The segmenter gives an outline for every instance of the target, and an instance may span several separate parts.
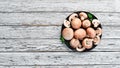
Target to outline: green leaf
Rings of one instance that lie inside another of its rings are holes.
[[[61,35],[60,39],[62,43],[65,43],[65,41],[62,35]]]
[[[90,13],[88,13],[88,15],[89,19],[93,19],[93,15]]]

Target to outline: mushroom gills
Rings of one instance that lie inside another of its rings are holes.
[[[98,27],[98,26],[100,23],[100,21],[96,19],[93,19],[92,24],[95,26],[93,27]]]
[[[64,20],[64,26],[66,27],[70,27],[70,22],[66,20]]]
[[[94,44],[97,45],[100,41],[100,37],[98,36],[97,35],[94,39]]]
[[[83,47],[86,47],[84,48],[88,49],[92,48],[93,44],[93,39],[85,38],[82,42]]]

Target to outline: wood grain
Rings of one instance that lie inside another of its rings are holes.
[[[1,27],[3,25],[16,25],[29,26],[27,25],[33,26],[48,25],[59,25],[63,24],[64,19],[70,14],[73,12],[69,13],[65,13],[55,12],[57,13],[53,12],[51,12],[45,13],[47,12],[43,12],[41,13],[0,13],[0,23]],[[94,15],[100,20],[102,25],[107,25],[116,26],[120,25],[119,20],[120,22],[120,14],[118,13],[105,13],[97,12],[93,12]]]
[[[0,53],[0,63],[1,61],[0,65],[72,65],[70,64],[74,65],[78,65],[93,64],[118,64],[116,65],[120,64],[120,54],[119,56],[120,52],[86,52],[82,53],[76,52],[41,52],[41,53],[39,52],[37,53]]]
[[[0,42],[0,52],[50,52],[48,51],[53,52],[66,52],[64,51],[68,52],[71,52],[72,50],[68,48],[64,43],[63,45],[59,39],[1,39]],[[120,47],[119,43],[120,45],[119,39],[102,39],[100,43],[95,49],[91,50],[93,52],[102,52],[106,51],[104,52],[110,52],[108,51],[113,52],[120,52]]]
[[[70,66],[60,66],[56,65],[58,66],[0,66],[0,68],[119,68],[120,66],[120,65],[84,65]]]
[[[67,12],[72,11],[78,11],[82,10],[83,12],[83,10],[88,11],[97,11],[101,12],[99,11],[104,12],[102,11],[109,12],[119,12],[120,10],[116,8],[119,8],[120,6],[118,6],[120,1],[118,0],[113,0],[115,1],[111,0],[92,0],[94,1],[87,0],[83,1],[79,0],[74,1],[70,0],[63,1],[65,0],[58,1],[54,0],[51,1],[47,0],[43,1],[45,0],[25,0],[27,1],[22,0],[18,1],[20,0],[10,0],[12,1],[6,0],[0,0],[0,12],[29,12],[44,11],[69,11]]]
[[[31,39],[36,38],[40,39],[38,38],[60,38],[61,26],[35,26],[31,27],[25,26],[1,26],[0,29],[1,34],[0,32],[0,37],[1,39],[4,38],[2,39],[7,38],[26,38]],[[119,32],[120,27],[108,26],[103,26],[103,38],[120,38],[120,30]]]

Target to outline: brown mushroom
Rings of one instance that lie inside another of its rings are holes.
[[[74,18],[71,23],[72,27],[75,29],[77,29],[81,27],[81,20],[78,18]]]
[[[75,18],[79,16],[75,13],[74,13],[70,15],[69,20],[70,22]]]
[[[93,19],[92,24],[95,26],[93,27],[98,27],[98,26],[100,23],[100,21],[96,19]]]
[[[73,38],[70,42],[70,46],[73,48],[75,48],[79,46],[80,48],[81,46],[81,45],[78,39]]]
[[[83,20],[87,18],[88,17],[86,13],[85,12],[81,12],[79,15],[81,20]]]
[[[93,44],[93,39],[85,38],[82,42],[83,47],[86,47],[84,48],[88,49],[92,48]]]
[[[74,29],[68,28],[64,28],[62,32],[62,36],[63,36],[65,40],[71,40],[73,37],[73,33],[74,35],[73,30]]]
[[[87,30],[87,34],[90,38],[94,38],[96,35],[96,31],[92,28],[91,27],[87,28],[86,32]]]
[[[74,32],[74,35],[77,40],[78,39],[82,40],[86,35],[86,31],[84,29],[80,28],[78,29]]]
[[[88,20],[84,20],[82,23],[83,28],[87,28],[91,26],[91,22]]]
[[[102,33],[102,29],[101,28],[97,28],[96,32],[97,36],[100,36]]]
[[[97,35],[94,39],[94,44],[97,45],[100,41],[100,37],[98,36]]]
[[[70,27],[70,22],[66,20],[64,20],[64,26],[66,27]]]

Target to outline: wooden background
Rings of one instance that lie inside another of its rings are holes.
[[[69,0],[0,0],[0,68],[120,68],[120,0]],[[92,51],[88,52],[81,53],[72,51],[59,40],[60,35],[61,25],[62,24],[64,19],[70,14],[75,11],[88,11],[94,14],[101,21],[103,28],[103,35],[101,43],[94,49]]]

